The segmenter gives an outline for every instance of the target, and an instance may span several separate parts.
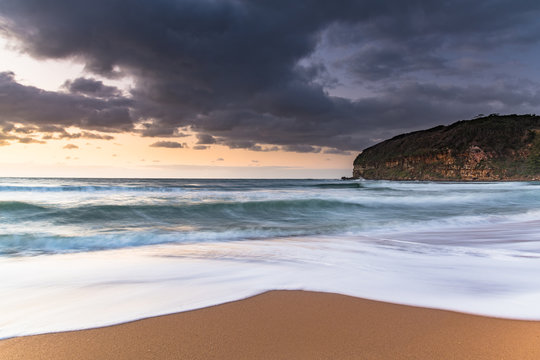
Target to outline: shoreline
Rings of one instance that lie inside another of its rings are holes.
[[[244,299],[191,311],[153,317],[100,328],[18,337],[0,340],[0,358],[5,359],[149,359],[251,359],[270,359],[283,358],[306,359],[328,358],[339,359],[359,358],[378,359],[412,359],[463,358],[486,359],[498,358],[511,359],[540,359],[540,321],[510,320],[368,300],[344,295],[296,290],[273,290]]]
[[[540,181],[540,178],[536,179],[489,179],[491,180],[485,179],[481,180],[477,179],[476,180],[472,179],[399,179],[371,178],[367,179],[362,177],[356,178],[352,177],[344,179],[342,176],[341,181],[354,181],[358,180],[371,181],[382,181],[405,182],[423,182],[430,183],[428,182],[441,183],[498,183],[506,183],[529,182],[536,182]]]

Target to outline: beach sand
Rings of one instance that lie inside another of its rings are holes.
[[[193,311],[150,318],[103,328],[16,338],[0,341],[0,359],[49,359],[53,360],[72,359],[521,359],[540,359],[540,322],[505,320],[373,301],[335,294],[298,291],[271,291],[247,299]]]

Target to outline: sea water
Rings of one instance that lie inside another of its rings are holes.
[[[299,289],[334,292],[378,300],[508,318],[540,320],[540,182],[467,183],[308,180],[114,179],[38,179],[0,178],[0,338],[108,325],[151,316],[193,309],[243,298],[272,289]]]

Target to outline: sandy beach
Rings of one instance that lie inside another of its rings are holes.
[[[520,359],[540,359],[540,322],[505,320],[366,300],[337,294],[297,291],[271,291],[247,299],[193,311],[156,317],[103,328],[16,338],[0,341],[0,358],[4,360],[19,359],[272,359]]]

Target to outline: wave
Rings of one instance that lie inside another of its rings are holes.
[[[69,186],[0,186],[0,192],[139,192],[177,192],[192,188],[198,188],[194,186],[172,187],[132,186]]]
[[[23,216],[20,220],[25,220],[23,212],[35,220],[40,219],[40,214],[44,220],[57,218],[65,222],[84,222],[116,220],[126,219],[132,221],[143,219],[157,220],[174,219],[205,218],[214,221],[225,218],[259,217],[272,214],[276,216],[289,214],[300,217],[304,216],[310,212],[320,212],[331,211],[346,212],[364,208],[365,206],[359,203],[322,199],[302,199],[295,200],[237,201],[222,202],[218,201],[213,201],[194,203],[194,202],[155,204],[99,205],[81,205],[73,207],[60,208],[41,206],[23,202],[0,202],[0,211],[3,215],[7,215],[11,212],[17,212],[18,216]]]
[[[215,227],[220,226],[233,227],[245,224],[260,224],[271,222],[286,225],[317,228],[323,225],[333,228],[343,226],[344,230],[369,221],[381,224],[452,218],[459,216],[480,216],[521,214],[534,207],[539,199],[537,192],[524,191],[520,192],[432,192],[396,193],[389,191],[371,196],[369,190],[340,197],[337,193],[330,197],[312,193],[313,198],[302,198],[302,194],[278,194],[263,192],[256,192],[252,194],[239,193],[228,197],[223,195],[176,197],[105,197],[86,199],[76,198],[60,201],[56,197],[47,202],[21,201],[0,201],[0,218],[9,223],[34,222],[47,222],[53,226],[72,224],[95,226],[129,227],[136,230],[139,226],[182,224]]]
[[[0,235],[0,256],[22,256],[71,252],[91,251],[171,243],[227,242],[231,241],[303,236],[373,236],[377,239],[381,234],[394,239],[409,239],[414,242],[437,244],[472,244],[480,241],[495,244],[495,238],[482,238],[486,231],[503,239],[507,236],[503,230],[509,229],[512,243],[518,239],[511,238],[516,234],[528,239],[537,238],[531,235],[529,230],[536,231],[540,225],[540,212],[533,211],[517,214],[435,217],[427,221],[427,216],[398,219],[394,215],[383,218],[366,214],[363,218],[357,210],[370,211],[360,205],[327,201],[299,201],[291,203],[276,201],[271,203],[217,204],[203,204],[187,206],[87,206],[76,209],[50,210],[41,213],[41,223],[54,224],[54,228],[36,226],[38,216],[34,215],[27,228],[25,219],[20,217],[11,233]],[[495,233],[492,226],[498,226],[501,230]]]
[[[194,181],[180,180],[143,180],[125,181],[115,180],[71,181],[64,183],[57,181],[45,182],[38,185],[28,179],[25,181],[0,184],[0,193],[11,192],[17,193],[24,192],[54,193],[75,192],[85,193],[116,192],[120,193],[125,192],[132,193],[137,192],[160,193],[180,193],[188,191],[254,191],[278,189],[318,189],[322,190],[357,189],[376,191],[401,191],[446,190],[457,191],[477,190],[480,184],[476,183],[438,182],[407,182],[356,180],[348,181],[326,180],[274,180],[270,179],[252,180],[221,180],[217,181],[201,180]],[[540,187],[540,182],[493,182],[489,183],[482,183],[482,190],[509,190],[526,187],[535,188]]]
[[[31,211],[42,211],[46,209],[45,207],[39,206],[34,204],[18,201],[0,201],[0,211],[4,213],[14,211],[12,212]]]
[[[529,216],[538,206],[540,195],[537,183],[426,183],[379,181],[285,180],[89,180],[71,179],[31,181],[27,179],[0,183],[0,253],[7,254],[64,251],[79,251],[173,242],[216,240],[221,241],[304,235],[317,235],[362,234],[380,231],[407,231],[417,229],[432,229],[515,221],[514,217],[539,218],[536,214]]]
[[[321,183],[304,185],[307,187],[317,188],[328,189],[336,189],[365,188],[365,186],[360,182],[347,182],[343,181],[345,182],[339,182]]]

